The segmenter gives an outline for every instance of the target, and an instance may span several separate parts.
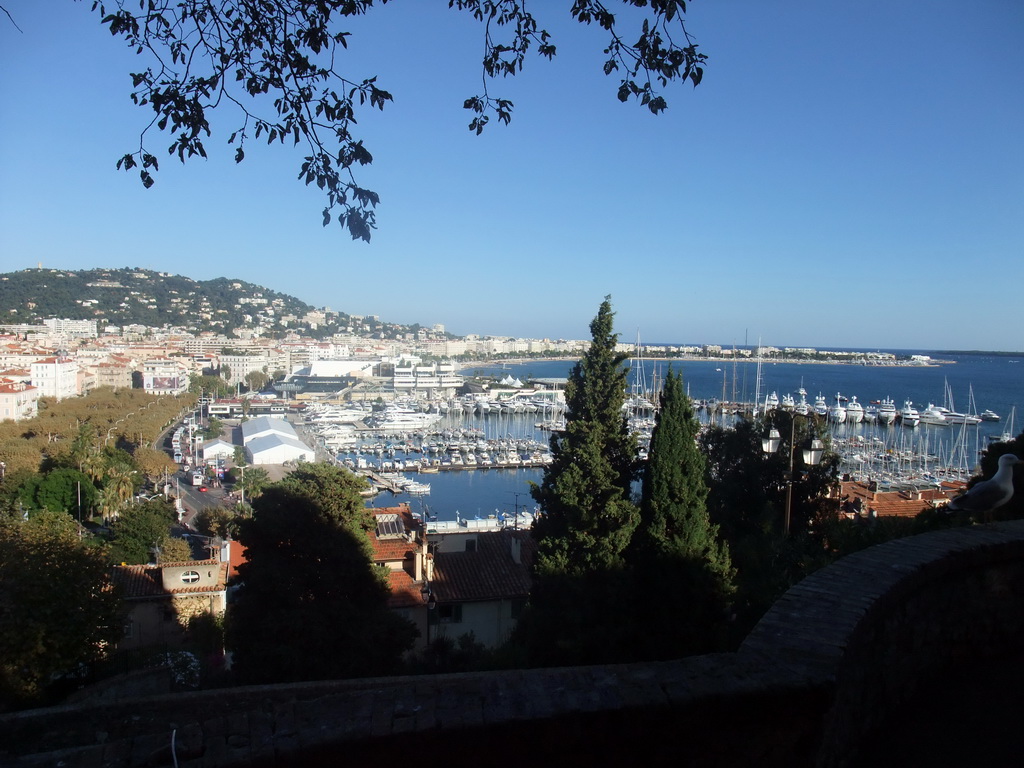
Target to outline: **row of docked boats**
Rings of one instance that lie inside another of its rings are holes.
[[[966,425],[975,425],[985,421],[1000,421],[1000,416],[989,409],[978,415],[973,405],[973,391],[970,398],[972,406],[967,413],[955,411],[952,407],[931,403],[919,410],[910,399],[905,400],[902,408],[897,408],[894,400],[890,397],[864,405],[854,396],[848,398],[838,392],[831,405],[820,392],[811,404],[807,400],[807,392],[802,387],[798,390],[799,400],[788,394],[780,399],[775,391],[765,398],[764,411],[779,409],[805,415],[814,414],[837,424],[877,423],[886,426],[897,424],[910,428],[923,424],[939,426]],[[947,402],[951,405],[952,401],[950,397]]]

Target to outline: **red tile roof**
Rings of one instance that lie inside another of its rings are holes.
[[[391,539],[379,539],[371,532],[369,532],[374,551],[374,560],[379,563],[404,561],[413,557],[417,548],[417,544],[403,538]]]
[[[439,552],[435,555],[433,577],[431,588],[440,602],[459,602],[528,597],[530,589],[530,568],[535,550],[535,543],[529,531],[504,530],[499,532],[484,532],[477,534],[475,551],[463,552]],[[518,540],[521,553],[520,563],[515,562],[512,555],[512,541]]]
[[[966,487],[965,483],[943,482],[939,488],[928,488],[915,491],[903,491],[871,492],[866,483],[850,481],[841,484],[842,500],[852,502],[860,501],[861,508],[866,515],[873,508],[879,516],[892,516],[913,517],[926,509],[944,505]]]
[[[225,589],[229,564],[218,560],[204,560],[154,565],[130,565],[114,566],[112,574],[112,581],[121,588],[123,598],[128,599],[141,599],[183,594],[197,594],[221,591]],[[193,565],[197,567],[216,566],[219,570],[217,584],[210,586],[188,586],[167,590],[163,586],[162,571],[164,567],[182,566]]]
[[[389,608],[408,608],[423,605],[422,593],[423,584],[415,582],[410,574],[403,570],[389,571],[389,585],[391,589],[391,595],[388,601]]]

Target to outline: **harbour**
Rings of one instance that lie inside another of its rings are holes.
[[[870,420],[829,422],[832,448],[840,455],[843,475],[876,481],[881,489],[931,485],[949,479],[967,479],[976,470],[979,454],[990,442],[1020,433],[1020,422],[1012,423],[1019,403],[1024,403],[1024,380],[1012,358],[943,355],[953,359],[946,365],[917,367],[762,362],[759,385],[756,362],[635,360],[632,380],[644,381],[650,393],[670,366],[682,375],[702,425],[731,423],[738,411],[753,407],[755,393],[759,391],[762,405],[776,394],[779,408],[799,405],[799,389],[805,389],[809,406],[820,396],[845,406],[855,401],[876,416]],[[553,405],[545,412],[536,402],[532,408],[469,409],[464,402],[417,405],[429,415],[430,425],[421,429],[381,431],[362,420],[358,429],[347,430],[350,441],[329,452],[336,461],[386,477],[389,489],[368,499],[371,506],[388,506],[404,502],[430,522],[452,524],[502,525],[509,521],[522,522],[526,513],[536,512],[529,488],[541,480],[551,429],[562,415]],[[890,399],[899,411],[907,401],[926,409],[929,404],[942,403],[947,389],[963,404],[955,413],[968,412],[968,392],[977,403],[978,419],[969,423],[920,423],[912,427],[897,421],[879,421],[878,409]],[[517,378],[529,392],[532,381],[563,381],[575,361],[567,360],[532,361],[464,367],[465,377]],[[999,416],[999,421],[980,419],[984,410]],[[635,415],[653,425],[653,412]],[[398,476],[420,485],[396,484]],[[521,395],[515,399],[530,403],[534,396]]]

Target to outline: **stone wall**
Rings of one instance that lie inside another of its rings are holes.
[[[966,659],[997,655],[1018,644],[1024,625],[1024,521],[940,532],[893,542],[853,555],[811,576],[789,591],[767,614],[736,653],[694,657],[663,663],[362,680],[241,688],[36,710],[0,717],[0,765],[153,766],[211,767],[407,763],[454,766],[568,763],[722,766],[837,766],[851,763],[861,742],[883,722],[888,711],[914,693],[918,682]]]

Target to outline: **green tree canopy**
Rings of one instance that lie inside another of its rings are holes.
[[[389,587],[367,552],[366,534],[356,531],[309,495],[283,483],[271,485],[254,504],[253,517],[242,522],[239,539],[246,548],[247,560],[239,569],[242,585],[227,624],[227,643],[233,654],[235,671],[243,682],[275,682],[356,677],[396,672],[403,652],[410,648],[417,633],[414,626],[388,608]]]
[[[77,516],[80,508],[86,519],[91,509],[96,505],[98,493],[91,479],[83,473],[75,469],[65,468],[57,468],[36,477],[30,483],[33,487],[32,499],[36,508],[44,508],[54,512],[67,513]]]
[[[237,536],[238,528],[238,518],[232,511],[219,507],[206,507],[197,513],[192,521],[198,531],[203,534],[212,537],[233,538]]]
[[[728,641],[728,622],[734,575],[727,545],[719,539],[718,527],[711,524],[706,508],[705,459],[697,445],[698,423],[689,397],[685,394],[682,378],[670,369],[666,377],[649,449],[649,458],[642,473],[641,521],[627,554],[634,578],[632,599],[627,603],[634,615],[631,624],[638,630],[632,643],[634,658],[667,658],[724,649]]]
[[[366,532],[374,530],[375,524],[372,510],[366,506],[360,492],[367,487],[366,481],[347,469],[320,462],[303,464],[288,474],[279,484],[293,494],[306,496],[316,503],[322,511],[357,534],[365,536]]]
[[[112,537],[111,556],[114,563],[141,564],[153,562],[154,549],[161,549],[170,535],[170,526],[175,520],[173,505],[160,498],[125,508],[111,525]]]
[[[793,480],[791,530],[789,537],[784,532],[787,476],[791,446],[799,447],[815,436],[828,443],[827,431],[819,419],[775,410],[766,418],[753,420],[741,419],[731,428],[713,427],[701,434],[700,443],[708,462],[708,510],[711,521],[719,526],[723,537],[729,542],[732,559],[737,571],[737,592],[738,632],[749,628],[772,603],[791,585],[825,561],[826,543],[823,539],[824,523],[834,517],[837,504],[831,493],[838,480],[838,456],[827,450],[819,466],[803,467],[796,463]],[[764,454],[761,441],[773,426],[782,437],[780,449],[775,454]]]
[[[541,483],[533,488],[532,494],[544,513],[534,528],[539,547],[538,570],[554,569],[567,572],[614,567],[630,540],[640,517],[630,498],[637,448],[635,437],[630,433],[623,409],[628,371],[624,364],[628,356],[616,351],[618,336],[614,332],[610,298],[606,297],[591,325],[592,341],[585,355],[571,370],[566,387],[567,418],[565,431],[551,436],[552,462],[545,470]]]
[[[0,711],[23,705],[44,703],[43,696],[56,677],[103,656],[103,648],[117,640],[121,633],[119,597],[110,583],[107,556],[102,549],[83,545],[70,518],[62,513],[45,512],[25,522],[0,519]]]
[[[567,415],[565,432],[552,435],[551,444],[553,460],[531,492],[543,511],[532,529],[538,545],[528,614],[521,619],[514,641],[524,646],[531,663],[539,665],[600,663],[621,660],[634,633],[623,613],[609,607],[628,605],[631,595],[624,554],[640,518],[630,498],[637,447],[623,412],[628,369],[623,365],[627,357],[617,352],[610,299],[606,297],[590,326],[593,340],[584,357],[572,368],[566,387]]]
[[[257,466],[247,468],[242,474],[238,484],[250,501],[259,497],[269,482],[269,474],[265,468]]]
[[[132,0],[111,0],[94,4],[108,30],[148,60],[133,75],[132,101],[154,112],[137,149],[123,156],[117,165],[125,170],[138,169],[143,186],[151,187],[160,161],[146,145],[150,127],[172,134],[168,153],[181,159],[207,155],[205,139],[213,134],[212,112],[218,108],[238,108],[238,126],[227,138],[235,147],[235,162],[243,161],[247,141],[302,143],[306,152],[297,176],[307,184],[316,184],[328,197],[322,220],[326,227],[333,213],[354,239],[370,240],[379,195],[358,185],[354,170],[373,161],[372,154],[355,132],[359,108],[383,109],[393,98],[371,77],[352,78],[338,70],[345,62],[349,33],[343,26],[352,17],[370,13],[374,0],[339,2],[266,0],[256,4],[242,0],[184,0],[139,6]],[[603,73],[618,75],[617,98],[623,102],[635,99],[656,115],[668,106],[660,90],[672,82],[701,82],[705,56],[699,53],[685,26],[686,0],[621,0],[637,30],[625,32],[607,0],[576,0],[569,9],[573,20],[602,28],[608,36]],[[503,123],[511,121],[513,102],[489,93],[490,79],[518,74],[531,48],[548,60],[556,54],[556,44],[520,0],[450,0],[449,7],[469,13],[482,24],[484,90],[463,102],[472,117],[468,128],[479,135],[494,114]]]

